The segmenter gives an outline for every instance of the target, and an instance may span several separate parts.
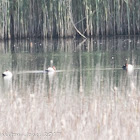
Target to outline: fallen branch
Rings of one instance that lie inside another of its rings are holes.
[[[73,26],[79,35],[81,35],[83,38],[88,39],[78,30],[73,21],[72,13],[70,1],[69,2],[69,12],[70,20]]]

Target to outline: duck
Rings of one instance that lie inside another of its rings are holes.
[[[50,60],[50,67],[47,67],[49,68],[44,71],[51,72],[55,72],[56,70],[56,68],[53,64],[53,60]]]
[[[3,72],[2,75],[4,77],[12,77],[12,72],[11,72],[8,70],[7,70]]]
[[[134,68],[134,66],[130,64],[127,63],[127,58],[126,61],[125,65],[122,66],[123,70],[126,70],[128,72],[133,72]]]
[[[56,67],[54,66],[50,67],[47,67],[49,68],[44,71],[51,72],[55,72],[56,71]]]

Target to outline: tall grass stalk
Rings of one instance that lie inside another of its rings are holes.
[[[72,0],[71,1],[67,0],[54,1],[48,0],[49,1],[41,0],[32,0],[28,1],[24,0],[20,1],[21,0],[0,0],[0,32],[1,30],[0,38],[3,39],[9,39],[9,38],[13,39],[18,38],[16,39],[31,37],[36,37],[43,38],[50,37],[48,38],[59,37],[65,38],[69,37],[78,36],[80,32],[83,36],[89,37],[94,36],[123,35],[135,35],[139,34],[140,30],[140,15],[139,17],[140,4],[139,0],[136,0],[135,2],[128,0],[119,0],[121,1],[116,0],[112,1],[113,0],[76,0],[78,1]]]

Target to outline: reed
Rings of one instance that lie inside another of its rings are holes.
[[[0,8],[0,32],[1,30],[0,39],[12,39],[29,38],[27,37],[34,38],[32,37],[45,38],[47,37],[52,38],[56,38],[60,37],[64,38],[76,36],[83,35],[87,37],[96,36],[122,35],[135,35],[139,34],[140,30],[140,15],[139,17],[140,4],[139,0],[132,1],[130,0],[98,0],[65,0],[55,1],[47,0],[49,1],[41,0],[32,0],[28,1],[24,0],[20,1],[21,0],[1,0],[0,3],[1,7]]]

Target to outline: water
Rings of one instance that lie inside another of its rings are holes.
[[[139,121],[140,116],[139,93],[140,89],[139,85],[140,57],[140,37],[120,37],[118,38],[108,38],[89,40],[74,40],[70,39],[66,40],[24,40],[12,42],[1,42],[0,53],[0,74],[7,69],[13,72],[13,77],[10,79],[4,79],[1,75],[0,82],[0,131],[0,136],[10,139],[11,135],[15,139],[33,139],[31,138],[38,139],[38,137],[41,139],[51,138],[56,139],[119,139],[140,139],[140,126]],[[129,74],[121,68],[124,64],[127,58],[129,63],[133,64],[135,68],[133,73]],[[50,60],[52,60],[57,69],[56,74],[49,74],[44,71],[46,70],[50,64]],[[129,135],[133,130],[133,134]]]

